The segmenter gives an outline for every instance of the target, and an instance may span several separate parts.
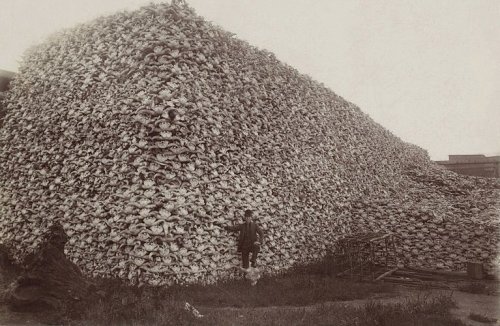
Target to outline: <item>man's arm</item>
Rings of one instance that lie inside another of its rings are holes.
[[[259,226],[260,225],[256,225],[256,232],[258,233],[259,237],[259,241],[262,245],[264,241],[264,234],[262,230]]]
[[[237,224],[237,225],[230,226],[226,226],[225,229],[229,231],[236,231],[240,230],[241,226],[241,224]]]

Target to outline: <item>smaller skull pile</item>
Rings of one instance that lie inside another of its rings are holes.
[[[492,249],[498,242],[498,226],[485,219],[482,238],[460,253],[463,242],[444,245],[465,235],[475,241],[472,231],[479,223],[471,207],[462,207],[464,199],[474,204],[493,198],[490,185],[454,177],[434,167],[424,150],[399,140],[356,107],[317,82],[278,61],[271,53],[258,49],[209,24],[184,5],[161,4],[104,17],[56,35],[28,52],[7,96],[7,113],[0,137],[0,240],[16,247],[15,257],[22,260],[40,241],[42,233],[55,221],[59,221],[69,237],[66,248],[68,257],[90,275],[113,277],[156,285],[195,282],[206,283],[233,276],[239,260],[235,252],[235,237],[222,227],[240,222],[243,210],[253,208],[266,235],[260,258],[262,271],[272,273],[321,258],[342,234],[365,229],[380,229],[399,233],[405,241],[400,253],[406,263],[428,265],[441,263],[445,268],[456,268],[462,260],[478,252],[485,262],[492,262]],[[494,205],[488,201],[477,213]],[[450,247],[457,256],[448,257]],[[445,182],[436,186],[435,179]]]
[[[254,267],[250,267],[247,269],[243,269],[243,270],[245,273],[245,277],[250,281],[251,285],[251,286],[255,286],[260,278],[261,278],[261,274],[259,269]]]

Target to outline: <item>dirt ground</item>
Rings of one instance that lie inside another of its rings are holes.
[[[473,294],[461,292],[454,292],[453,297],[457,303],[458,308],[451,310],[454,315],[470,325],[474,326],[479,325],[485,325],[484,323],[480,323],[469,319],[468,317],[470,313],[480,314],[487,317],[497,319],[496,325],[500,325],[500,296],[496,295],[489,295]]]

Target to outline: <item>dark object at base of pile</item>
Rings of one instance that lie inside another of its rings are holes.
[[[46,237],[36,252],[26,259],[21,274],[9,287],[6,294],[5,299],[10,309],[14,311],[54,313],[61,314],[66,312],[68,307],[75,301],[81,300],[88,293],[89,285],[76,265],[68,260],[64,253],[64,247],[67,240],[67,236],[59,224],[53,224],[46,235]]]

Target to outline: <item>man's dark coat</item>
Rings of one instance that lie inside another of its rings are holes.
[[[246,223],[246,222],[241,224],[233,226],[227,227],[228,230],[233,231],[239,231],[238,244],[237,248],[240,253],[244,249],[252,249],[255,242],[260,241],[262,242],[264,236],[262,231],[260,227],[254,222]],[[257,233],[260,236],[257,240]]]

